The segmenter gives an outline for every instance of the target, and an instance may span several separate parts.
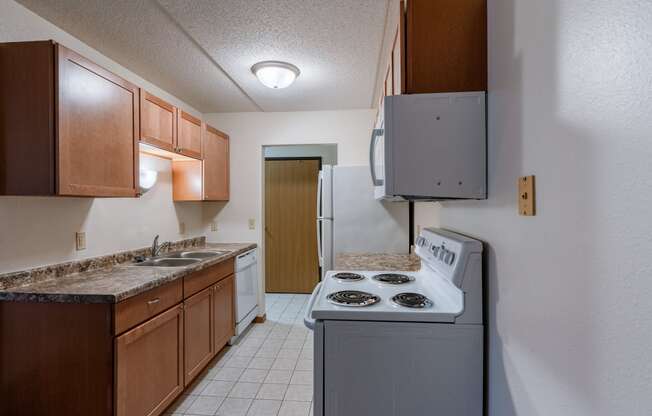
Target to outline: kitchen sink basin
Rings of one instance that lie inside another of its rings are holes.
[[[172,258],[164,257],[166,258],[153,259],[138,263],[133,264],[136,266],[162,267],[183,267],[191,265],[196,263],[200,261],[199,259],[189,258]]]
[[[205,250],[207,251],[202,251],[182,252],[169,254],[164,257],[169,258],[177,258],[198,259],[205,259],[209,258],[223,255],[229,253],[226,251],[211,251]]]

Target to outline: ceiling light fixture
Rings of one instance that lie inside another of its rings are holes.
[[[254,64],[251,68],[251,70],[262,84],[269,88],[278,89],[286,88],[292,84],[300,74],[300,70],[296,66],[289,63],[277,61],[264,61]]]

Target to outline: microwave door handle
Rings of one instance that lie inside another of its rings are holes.
[[[384,129],[373,129],[371,138],[370,145],[369,157],[372,182],[374,186],[383,186],[383,181],[378,179],[376,175],[375,166],[375,148],[378,138],[384,134]]]

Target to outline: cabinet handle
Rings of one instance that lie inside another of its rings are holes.
[[[156,298],[156,299],[151,300],[147,302],[149,304],[147,305],[152,305],[156,304],[160,302],[160,298]]]

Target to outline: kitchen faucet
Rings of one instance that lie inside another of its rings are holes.
[[[152,252],[151,257],[157,257],[160,253],[163,248],[169,249],[171,242],[165,242],[160,245],[161,246],[158,245],[159,235],[156,235],[154,239],[152,244],[151,251]]]

